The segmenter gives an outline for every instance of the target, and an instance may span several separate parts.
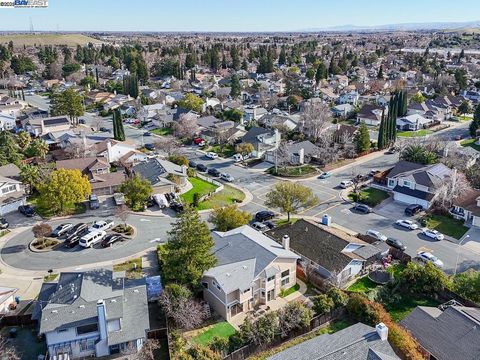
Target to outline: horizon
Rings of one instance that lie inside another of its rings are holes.
[[[31,22],[35,32],[121,32],[248,33],[268,33],[326,31],[337,28],[348,28],[371,29],[376,27],[397,26],[419,24],[480,22],[480,20],[468,18],[472,14],[480,12],[480,3],[471,4],[469,0],[459,0],[453,9],[449,1],[445,0],[436,1],[432,0],[417,1],[407,0],[400,4],[386,4],[378,0],[371,1],[367,4],[360,4],[352,0],[341,0],[342,4],[322,1],[298,0],[293,4],[284,0],[265,0],[259,3],[253,0],[245,0],[241,6],[220,0],[207,0],[199,4],[192,0],[185,0],[181,3],[163,4],[150,0],[144,1],[139,5],[126,0],[98,2],[94,0],[70,1],[50,0],[47,8],[0,9],[9,15],[2,19],[0,32],[29,32]],[[416,12],[411,12],[412,6]]]

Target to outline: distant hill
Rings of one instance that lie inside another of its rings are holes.
[[[6,44],[12,40],[15,47],[31,46],[36,45],[66,45],[72,47],[79,45],[85,45],[89,43],[100,44],[101,41],[91,37],[80,34],[68,34],[46,33],[25,34],[15,33],[17,34],[7,33],[0,33],[0,44]]]

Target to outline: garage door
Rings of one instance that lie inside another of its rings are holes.
[[[399,193],[394,192],[394,200],[403,203],[407,205],[413,204],[417,204],[421,205],[424,209],[428,209],[430,205],[428,201],[420,199],[407,195]]]
[[[0,207],[0,215],[4,215],[15,211],[17,210],[19,206],[23,205],[25,199],[20,199],[7,203],[3,203]]]

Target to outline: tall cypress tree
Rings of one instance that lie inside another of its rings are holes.
[[[114,139],[118,141],[125,141],[125,134],[122,120],[120,111],[119,109],[115,109],[113,113],[113,125]]]
[[[379,130],[378,134],[378,138],[377,145],[379,150],[383,150],[386,146],[386,138],[385,133],[386,135],[385,129],[386,131],[385,124],[385,110],[383,110],[382,113],[381,121]]]
[[[396,121],[398,113],[398,103],[399,103],[397,94],[396,93],[393,97],[391,113],[390,114],[389,128],[388,139],[388,143],[390,147],[395,141],[396,135]]]

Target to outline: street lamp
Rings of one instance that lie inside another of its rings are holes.
[[[465,235],[459,242],[457,245],[457,254],[455,268],[454,275],[458,274],[457,273],[457,270],[459,258],[460,247],[463,242],[469,238],[470,238],[470,235]]]

